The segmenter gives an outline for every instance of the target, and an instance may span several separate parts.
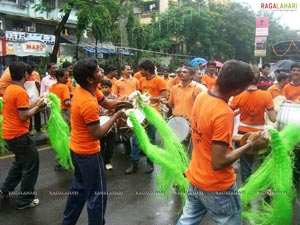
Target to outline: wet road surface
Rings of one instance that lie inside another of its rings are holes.
[[[107,207],[105,216],[107,225],[175,225],[181,214],[180,210],[181,204],[180,198],[173,189],[168,200],[157,192],[155,186],[155,177],[158,167],[155,169],[154,173],[149,175],[143,174],[146,167],[146,158],[142,157],[139,164],[139,169],[136,174],[128,175],[124,174],[125,169],[129,166],[130,162],[129,155],[122,155],[121,150],[122,146],[118,146],[115,152],[112,162],[113,166],[113,170],[106,172],[107,176],[107,182],[109,194]],[[54,171],[55,161],[55,154],[49,145],[39,146],[40,166],[39,175],[36,187],[37,196],[40,200],[41,204],[34,208],[19,210],[14,209],[14,196],[7,200],[0,198],[0,225],[57,225],[61,224],[62,215],[66,202],[67,194],[72,178],[72,173],[68,171]],[[13,159],[12,155],[0,156],[0,182],[4,181]],[[86,208],[84,208],[77,223],[79,225],[83,225],[87,224],[87,215]],[[201,224],[206,225],[210,225],[214,224],[208,214],[204,219]],[[294,218],[294,225],[299,224],[299,213]],[[299,212],[299,205],[297,205],[297,212]],[[18,186],[15,190],[19,190]]]

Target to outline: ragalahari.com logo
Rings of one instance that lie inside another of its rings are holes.
[[[277,2],[273,1],[275,2],[261,2],[260,4],[260,8],[261,10],[276,11],[297,11],[298,4],[296,3],[298,2]]]

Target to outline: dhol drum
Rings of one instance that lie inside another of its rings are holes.
[[[100,123],[101,126],[107,122],[109,119],[110,121],[110,117],[108,116],[101,116],[99,117]],[[114,126],[112,126],[108,131],[106,134],[107,134],[113,131]]]
[[[132,130],[128,127],[127,123],[127,119],[122,117],[116,120],[117,132],[119,134],[122,136],[124,136],[129,139],[132,134]]]
[[[190,125],[189,121],[185,118],[181,116],[173,116],[168,120],[167,124],[177,136],[180,142],[184,143],[188,143],[190,140],[191,132]],[[160,146],[162,146],[163,141],[159,133],[160,132],[156,132],[156,144]]]
[[[278,96],[277,96],[273,99],[274,105],[274,109],[278,114],[281,105],[285,100],[286,102],[286,98],[284,96],[280,95]],[[272,122],[268,117],[266,112],[265,115],[265,124],[274,128],[277,128],[277,120],[276,122]]]
[[[142,111],[138,109],[134,109],[134,111],[133,111],[137,119],[141,125],[145,128],[147,127],[148,123],[143,112]],[[133,125],[129,117],[127,119],[127,123],[128,127],[132,129],[133,127]]]
[[[277,127],[278,130],[282,130],[286,125],[291,124],[295,124],[300,125],[300,104],[299,102],[287,101],[283,101],[281,105],[280,106],[277,118],[278,118]]]

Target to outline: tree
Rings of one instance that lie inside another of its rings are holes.
[[[99,0],[62,0],[61,8],[58,10],[63,13],[62,18],[57,27],[54,33],[55,37],[55,41],[54,45],[53,50],[50,54],[50,61],[52,62],[56,62],[57,60],[57,54],[59,49],[59,45],[61,36],[61,32],[62,32],[68,20],[72,10],[75,9],[79,11],[84,8],[88,7],[93,8],[94,6],[99,4]],[[40,2],[34,5],[34,7],[35,11],[39,11],[43,12],[45,11],[49,12],[54,9],[50,7],[50,2],[46,0],[41,0]]]

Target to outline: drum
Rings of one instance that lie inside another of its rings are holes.
[[[188,142],[190,138],[191,134],[190,124],[188,120],[185,118],[181,116],[172,116],[168,121],[167,123],[168,125],[173,131],[177,136],[180,142]]]
[[[107,122],[109,119],[110,121],[110,117],[108,116],[101,116],[99,117],[100,123],[101,126]],[[107,133],[111,132],[112,131],[114,126],[112,126],[108,131]]]
[[[126,118],[121,117],[116,120],[117,132],[119,134],[126,137],[126,138],[130,138],[130,137],[132,134],[132,130],[128,127]]]
[[[277,127],[278,130],[282,130],[287,124],[295,124],[300,125],[300,103],[298,102],[287,101],[283,101],[281,105],[280,106],[279,111],[277,117],[278,118]]]
[[[287,99],[284,96],[280,95],[278,96],[277,96],[273,99],[274,105],[274,110],[277,112],[277,116],[280,108],[280,105]],[[277,128],[277,121],[273,122],[268,118],[267,114],[266,112],[264,116],[265,120],[265,124],[271,127],[276,128]],[[277,117],[279,116],[276,117],[279,118]]]
[[[137,119],[141,125],[145,128],[146,128],[148,124],[144,114],[141,110],[137,109],[133,109],[135,110],[133,111]],[[128,127],[132,129],[133,127],[133,125],[129,117],[127,119],[127,123]]]

